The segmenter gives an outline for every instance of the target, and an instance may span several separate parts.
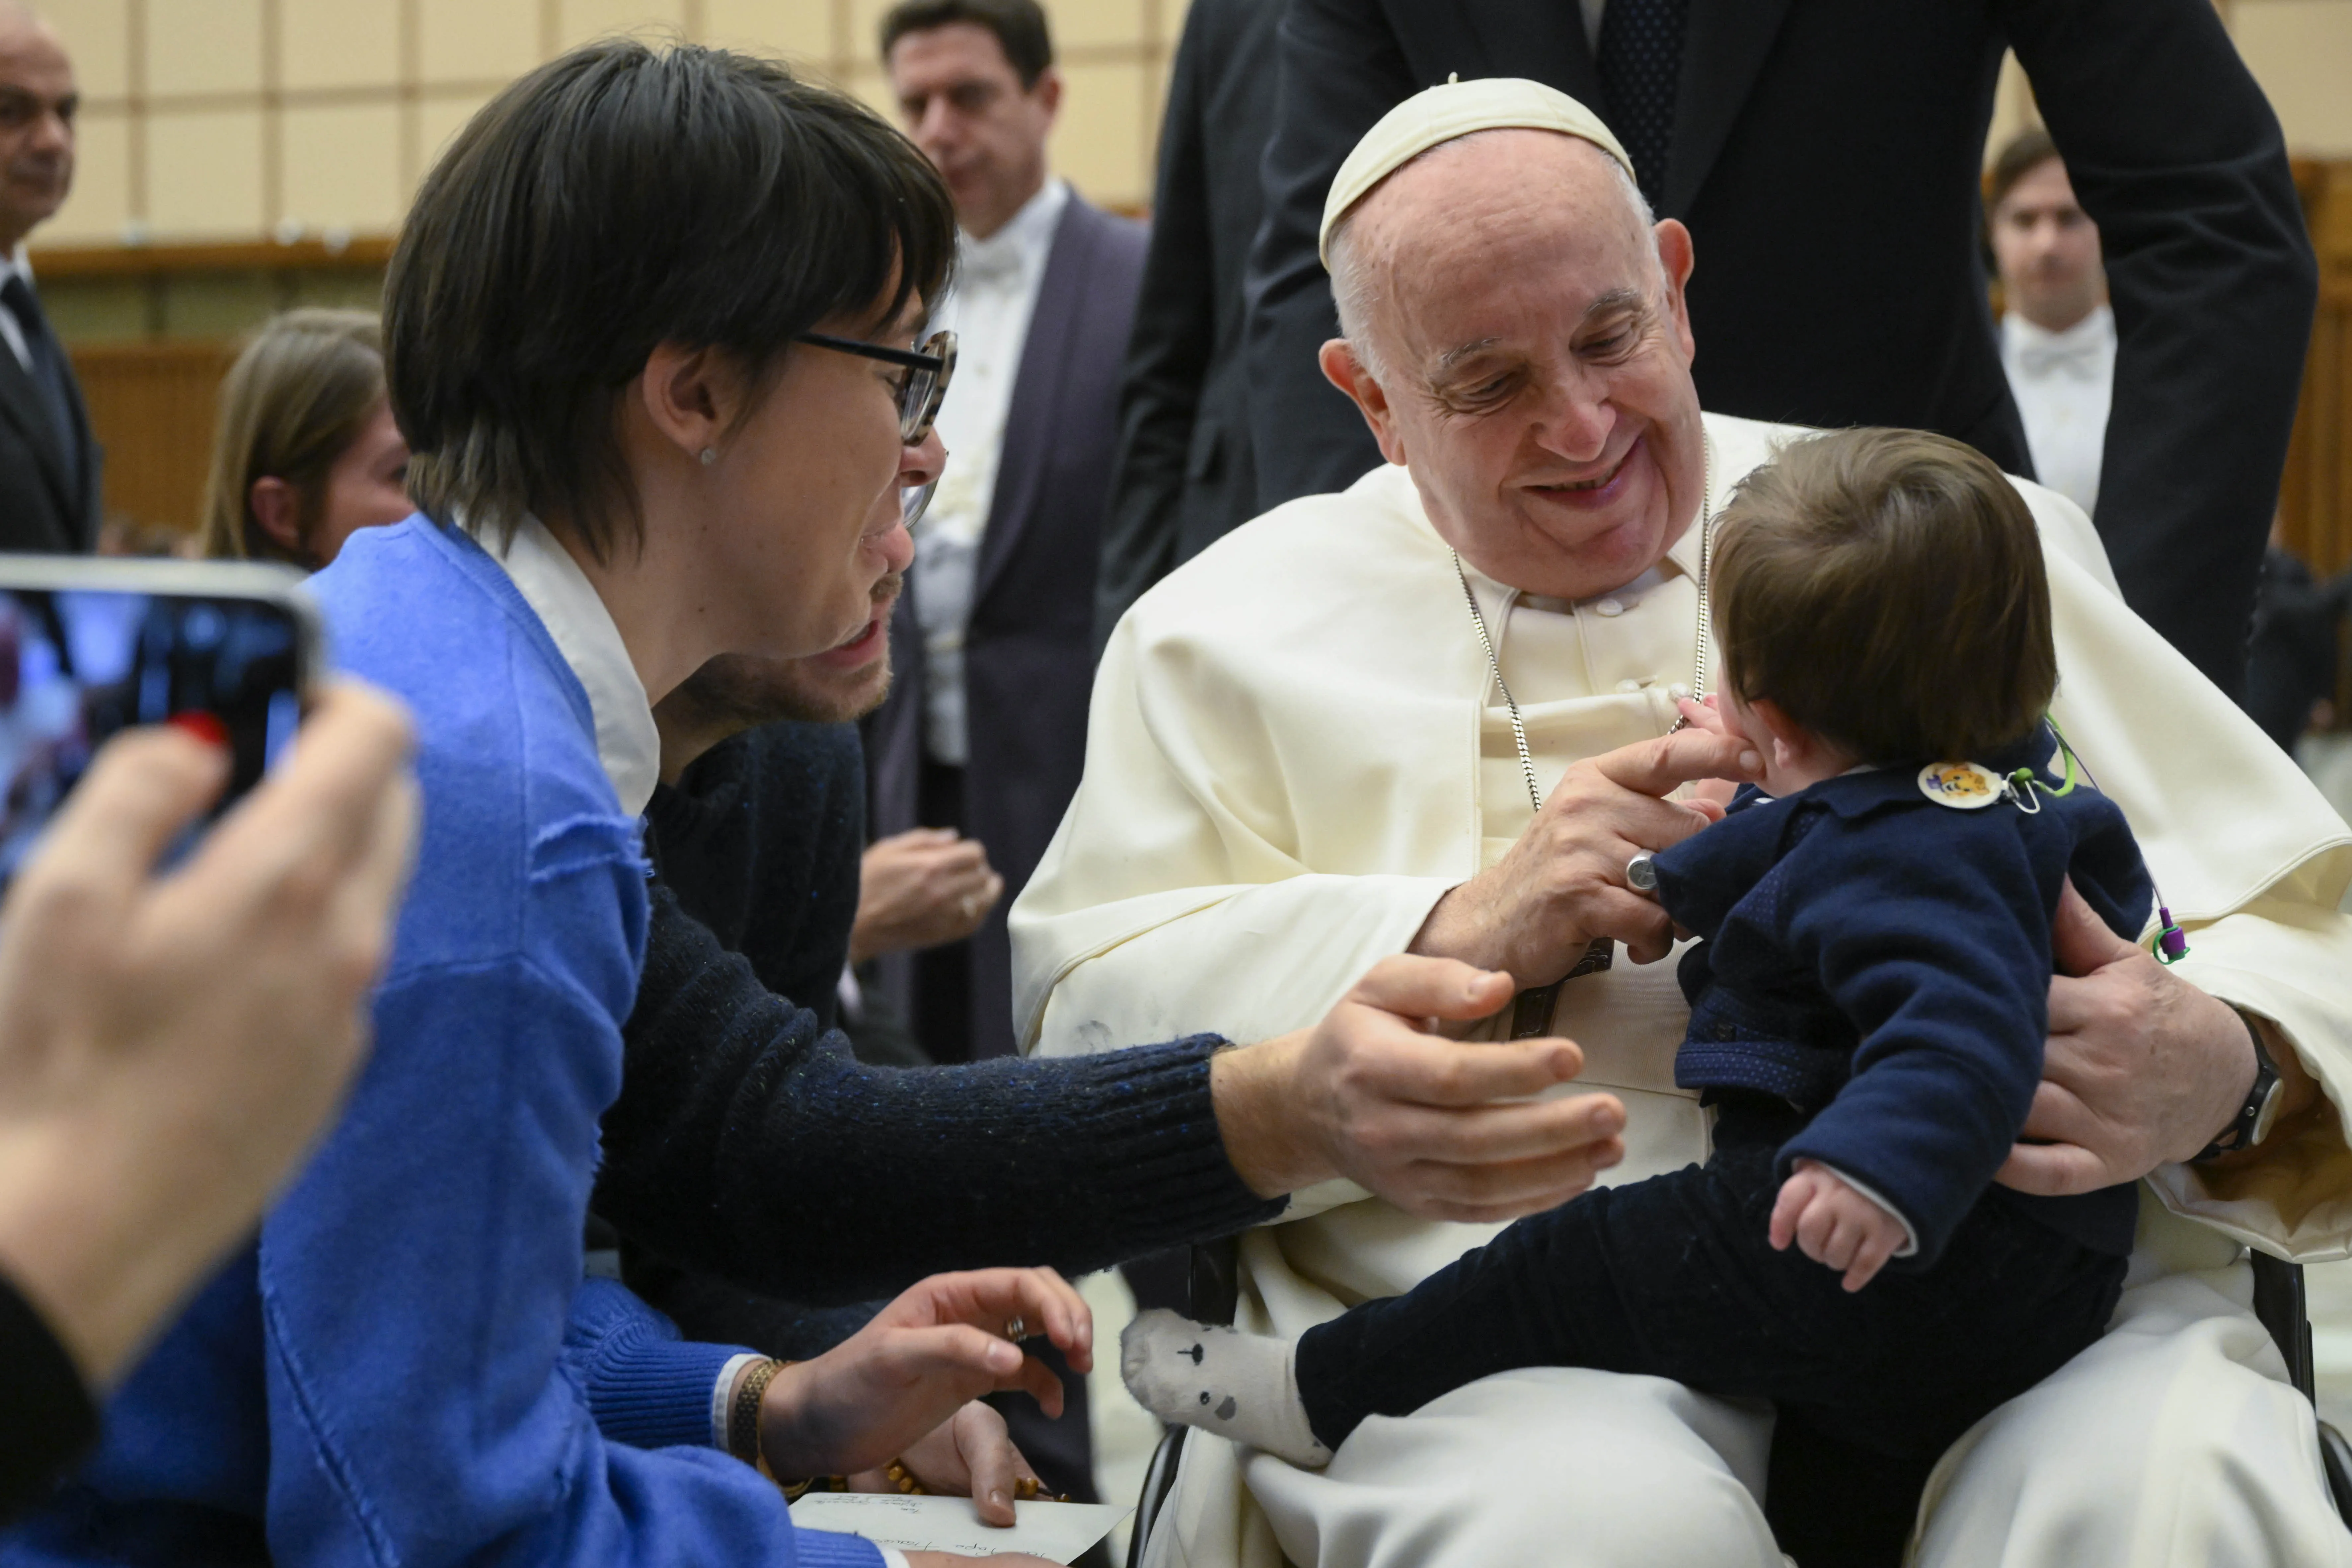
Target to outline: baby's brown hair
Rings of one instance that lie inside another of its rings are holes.
[[[2057,679],[2048,589],[2036,524],[2022,497],[1990,459],[1957,440],[1919,431],[1860,428],[1799,440],[1743,480],[1723,512],[1710,573],[1726,683],[1742,701],[1772,700],[1792,721],[1867,763],[1979,759],[2024,737],[2047,709]]]

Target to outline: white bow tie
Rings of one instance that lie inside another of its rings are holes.
[[[961,269],[963,278],[975,284],[1003,284],[1016,280],[1022,269],[1022,258],[1016,247],[1008,247],[984,248],[973,247],[964,258]]]
[[[2104,368],[2103,345],[2095,339],[2069,340],[2046,339],[2018,344],[2018,358],[2021,371],[2030,377],[2045,378],[2063,371],[2080,382],[2095,382]]]

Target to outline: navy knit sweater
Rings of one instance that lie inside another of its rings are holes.
[[[1919,1239],[1916,1268],[1931,1264],[1961,1218],[1990,1190],[2096,1250],[2128,1253],[2137,1204],[2130,1185],[2066,1199],[2030,1199],[1990,1185],[2021,1129],[2041,1076],[2053,963],[2052,920],[2066,878],[2118,935],[2136,941],[2152,907],[2152,883],[2119,807],[2087,785],[2055,795],[2061,781],[2041,766],[2055,739],[2043,729],[2011,754],[1984,759],[2000,775],[2032,765],[2049,788],[2031,791],[2032,811],[2006,801],[1967,811],[1930,802],[1914,767],[1888,767],[1834,777],[1778,800],[1745,789],[1726,819],[1656,857],[1661,902],[1703,942],[1685,954],[1680,977],[1694,1011],[1675,1067],[1681,1087],[1773,1096],[1812,1118],[1778,1156],[1783,1177],[1799,1157],[1814,1159],[1876,1190],[1910,1221]]]
[[[775,725],[734,738],[705,755],[648,810],[656,864],[649,942],[635,1009],[625,1026],[623,1091],[606,1113],[596,1210],[631,1239],[671,1262],[720,1277],[745,1290],[806,1302],[853,1302],[890,1295],[930,1272],[991,1266],[1050,1265],[1070,1275],[1271,1220],[1285,1205],[1251,1194],[1227,1161],[1210,1096],[1208,1058],[1223,1041],[1205,1036],[1086,1058],[901,1068],[865,1065],[782,985],[829,997],[854,918],[862,825],[862,767],[854,727]]]

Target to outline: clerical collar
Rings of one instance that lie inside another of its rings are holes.
[[[503,550],[494,536],[480,540],[486,551],[499,563],[544,626],[588,697],[593,718],[598,758],[625,811],[641,816],[659,780],[659,737],[644,688],[620,633],[600,595],[571,554],[535,517],[526,516]]]
[[[1517,603],[1535,610],[1556,614],[1568,614],[1608,601],[1614,601],[1622,608],[1629,608],[1665,581],[1666,573],[1661,566],[1654,566],[1632,581],[1615,589],[1578,600],[1572,600],[1526,592],[1517,595]]]

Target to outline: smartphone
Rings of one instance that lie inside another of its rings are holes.
[[[271,564],[0,554],[0,888],[5,888],[99,747],[118,730],[177,721],[227,746],[233,757],[222,809],[252,786],[293,737],[311,682],[323,667],[320,621],[297,571]]]

